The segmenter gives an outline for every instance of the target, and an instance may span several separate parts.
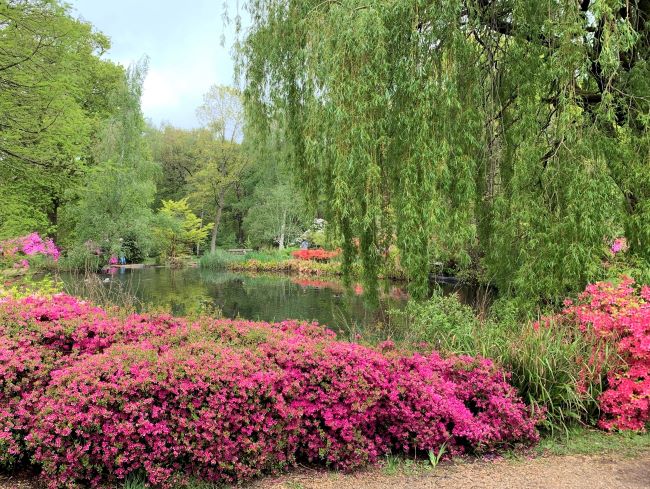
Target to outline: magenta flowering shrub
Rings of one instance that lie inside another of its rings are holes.
[[[119,346],[108,352],[90,356],[54,373],[47,394],[41,399],[31,433],[27,437],[35,461],[41,463],[53,487],[62,486],[71,481],[81,481],[96,485],[104,479],[122,478],[135,471],[144,470],[150,483],[163,485],[171,482],[177,473],[195,474],[207,480],[228,481],[247,478],[288,464],[292,451],[286,441],[290,434],[286,420],[281,415],[282,397],[274,388],[279,373],[265,368],[260,357],[231,349],[213,342],[188,344],[162,353],[142,345]]]
[[[11,239],[0,242],[0,261],[7,261],[12,262],[18,267],[25,268],[29,268],[29,261],[26,257],[40,256],[52,259],[57,262],[61,252],[50,238],[43,239],[38,233],[35,232],[25,236]]]
[[[29,339],[14,339],[0,334],[0,467],[11,465],[20,460],[25,453],[24,438],[32,421],[35,408],[35,402],[41,397],[48,380],[48,375],[54,363],[53,355],[49,354],[48,350],[34,346]]]
[[[400,448],[406,452],[414,450],[425,451],[445,444],[447,454],[456,455],[479,450],[491,451],[501,446],[507,446],[514,440],[537,440],[537,435],[528,410],[522,409],[522,403],[512,402],[515,397],[514,388],[507,383],[506,376],[487,359],[476,359],[468,356],[443,358],[434,352],[427,356],[417,355],[395,357],[396,366],[392,380],[394,387],[390,394],[390,400],[385,412],[390,422],[382,423],[390,436],[391,446]]]
[[[290,321],[273,323],[201,318],[193,322],[164,315],[126,315],[116,310],[104,310],[63,294],[49,298],[4,299],[0,304],[0,464],[7,465],[28,458],[40,465],[51,488],[118,481],[135,472],[144,473],[151,484],[170,488],[189,475],[216,482],[239,481],[306,461],[347,469],[374,462],[386,452],[438,451],[444,443],[448,454],[470,453],[537,441],[536,421],[508,383],[506,375],[485,359],[404,353],[386,341],[377,349],[336,340],[334,333],[313,323]]]

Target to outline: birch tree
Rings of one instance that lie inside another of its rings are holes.
[[[240,93],[235,88],[224,86],[213,86],[204,96],[204,101],[197,111],[197,115],[204,128],[199,139],[201,167],[190,179],[192,190],[190,197],[196,206],[209,212],[214,217],[210,243],[210,251],[215,251],[227,195],[241,179],[248,165],[248,161],[241,149],[244,115]]]

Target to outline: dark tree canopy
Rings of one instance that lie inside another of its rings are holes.
[[[628,238],[629,254],[640,260],[650,258],[650,52],[650,0],[438,0],[249,0],[246,4],[253,23],[240,40],[239,53],[249,118],[262,129],[272,122],[282,124],[291,142],[291,162],[308,192],[327,191],[329,216],[344,238],[347,258],[355,252],[354,239],[358,237],[367,280],[373,282],[385,247],[396,241],[415,291],[423,293],[432,261],[442,260],[479,265],[488,280],[501,290],[551,301],[601,275],[608,242],[619,235]]]

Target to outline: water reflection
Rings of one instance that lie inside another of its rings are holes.
[[[291,318],[318,322],[341,332],[347,332],[352,328],[386,322],[388,309],[403,307],[407,299],[405,291],[397,285],[388,285],[377,306],[371,305],[362,297],[360,285],[348,290],[342,282],[331,278],[304,277],[277,275],[256,275],[226,272],[216,272],[197,269],[176,269],[160,268],[126,269],[121,268],[109,276],[111,286],[117,290],[116,284],[133,294],[146,306],[163,308],[175,315],[185,315],[199,310],[207,304],[221,310],[225,317],[234,318],[238,317],[255,320],[276,321]],[[62,279],[67,291],[79,295],[87,295],[82,278],[63,274]]]
[[[379,304],[369,304],[362,295],[363,289],[359,283],[347,289],[339,279],[328,277],[312,277],[269,274],[265,275],[207,271],[194,268],[182,269],[156,268],[131,269],[115,268],[110,275],[103,275],[99,281],[101,289],[111,302],[120,302],[109,298],[113,292],[127,296],[133,295],[143,307],[164,309],[179,317],[201,311],[219,309],[225,317],[270,321],[289,319],[316,321],[333,329],[346,338],[353,338],[360,332],[366,333],[373,329],[382,328],[384,333],[399,328],[399,324],[391,324],[390,309],[403,308],[409,298],[403,285],[389,282],[381,283]],[[442,287],[445,293],[457,293],[462,301],[480,308],[486,299],[485,293],[474,289],[447,285]],[[88,284],[82,277],[68,274],[62,276],[66,291],[74,295],[91,296]]]

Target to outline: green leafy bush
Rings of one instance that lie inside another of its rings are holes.
[[[200,258],[199,265],[201,268],[215,270],[226,270],[230,264],[242,261],[243,257],[239,255],[235,255],[221,249],[217,249],[213,252],[207,253]]]
[[[585,377],[585,362],[590,356],[595,346],[574,328],[559,325],[552,328],[538,328],[532,321],[519,321],[515,312],[506,305],[496,305],[487,319],[478,319],[471,307],[460,303],[456,295],[435,295],[426,302],[411,302],[404,311],[393,311],[394,317],[402,316],[403,322],[402,341],[414,345],[424,341],[438,350],[451,354],[479,355],[491,358],[511,374],[510,381],[524,400],[535,409],[545,412],[545,429],[550,432],[567,429],[571,426],[583,423],[594,424],[599,416],[598,398],[604,389],[604,377],[596,372]],[[609,358],[609,352],[603,351],[604,358]]]
[[[78,244],[67,250],[65,254],[59,261],[58,265],[60,270],[67,271],[76,271],[80,270],[85,271],[98,271],[107,261],[100,255],[94,252],[85,244]]]

